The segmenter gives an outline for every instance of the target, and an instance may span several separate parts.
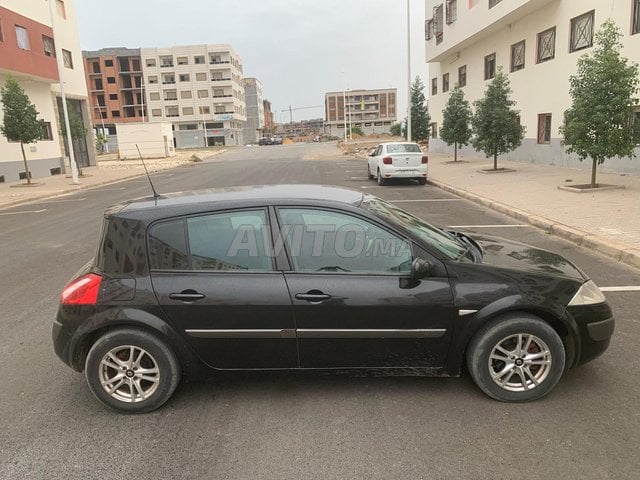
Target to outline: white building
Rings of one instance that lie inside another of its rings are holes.
[[[35,105],[44,124],[41,141],[25,146],[29,169],[33,178],[64,172],[67,165],[64,160],[66,156],[65,142],[61,134],[61,118],[62,104],[60,96],[60,77],[64,79],[65,89],[71,115],[79,116],[87,129],[87,137],[74,140],[74,151],[77,163],[81,167],[96,164],[87,103],[87,90],[77,24],[76,11],[72,0],[25,1],[21,0],[2,0],[0,7],[0,84],[4,85],[6,79],[9,75],[17,80]],[[0,181],[15,181],[26,176],[19,143],[10,143],[4,136],[0,136]],[[63,72],[57,71],[56,52],[62,56]],[[55,37],[50,10],[49,1],[54,1]],[[2,113],[0,108],[0,123]]]
[[[265,127],[263,96],[263,87],[261,82],[255,78],[244,78],[244,88],[246,107],[246,114],[247,120],[244,127],[244,144],[250,144],[257,143],[262,135]]]
[[[438,137],[438,130],[442,123],[442,113],[450,91],[457,83],[463,88],[466,98],[472,102],[482,97],[489,82],[499,67],[508,74],[522,125],[526,128],[524,144],[504,158],[523,161],[589,168],[590,162],[581,165],[577,157],[565,154],[559,132],[565,111],[570,107],[569,76],[575,73],[577,59],[593,47],[594,33],[605,20],[612,18],[622,30],[623,55],[636,62],[640,59],[640,0],[426,0],[426,59],[429,64],[429,109],[434,127],[430,144],[431,151],[451,151]],[[603,164],[603,169],[621,172],[640,173],[640,162],[628,159],[612,159]]]
[[[177,46],[166,48],[141,48],[141,54],[147,109],[150,122],[160,121],[172,123],[174,130],[174,140],[176,148],[187,148],[220,145],[243,145],[242,131],[246,116],[244,89],[242,82],[243,67],[239,57],[230,45],[203,45]]]

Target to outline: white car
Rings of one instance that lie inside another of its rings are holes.
[[[428,156],[424,155],[419,145],[411,142],[390,142],[378,145],[376,149],[370,153],[368,161],[368,176],[370,180],[377,179],[378,185],[385,185],[388,179],[395,178],[414,178],[423,186],[426,182],[427,176]]]

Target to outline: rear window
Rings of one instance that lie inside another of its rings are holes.
[[[421,153],[422,151],[418,144],[388,144],[386,148],[387,153],[391,154],[396,153]]]

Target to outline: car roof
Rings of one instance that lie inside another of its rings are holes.
[[[134,199],[112,206],[105,212],[105,216],[127,214],[132,217],[143,217],[150,220],[167,216],[194,213],[221,208],[240,208],[252,206],[274,205],[279,203],[290,204],[300,201],[306,204],[346,204],[359,207],[364,197],[363,193],[355,190],[332,186],[298,184],[278,185],[237,186],[224,188],[177,192],[162,194],[155,198],[151,196]]]

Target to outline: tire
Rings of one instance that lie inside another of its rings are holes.
[[[371,174],[370,165],[369,164],[367,168],[368,178],[370,180],[374,180],[375,176],[374,178],[373,174]]]
[[[563,374],[566,358],[564,346],[561,339],[551,326],[536,316],[524,313],[503,315],[480,329],[469,343],[467,351],[467,367],[473,379],[480,389],[491,398],[506,402],[525,402],[538,399],[549,393],[555,386]],[[520,351],[528,344],[527,353]],[[519,350],[517,341],[521,341]],[[504,383],[502,387],[498,382]]]
[[[109,332],[98,339],[89,350],[85,364],[85,376],[89,387],[94,396],[106,406],[123,413],[147,413],[159,408],[171,397],[180,380],[180,368],[175,355],[167,344],[154,335],[142,330],[126,328]],[[130,356],[133,351],[133,362]],[[114,389],[111,393],[107,389]]]
[[[377,171],[377,184],[380,186],[385,186],[387,182],[386,179],[383,178],[381,173],[379,169]]]
[[[421,185],[426,185],[427,181],[427,179],[423,177],[421,177],[416,180],[418,180],[418,184]]]

